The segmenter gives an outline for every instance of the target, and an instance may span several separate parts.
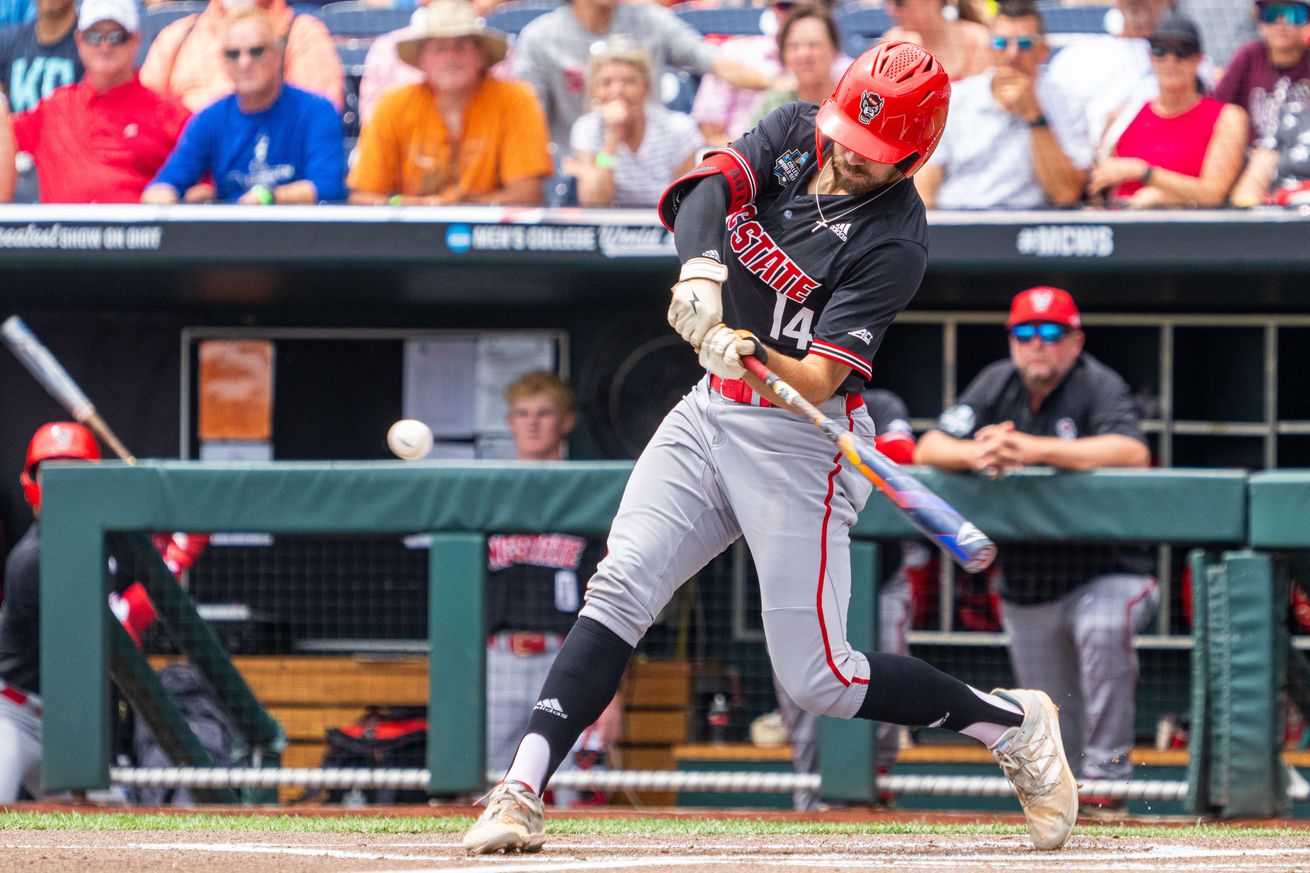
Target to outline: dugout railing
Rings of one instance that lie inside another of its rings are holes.
[[[160,461],[137,464],[59,465],[45,469],[42,565],[42,683],[45,705],[43,783],[50,790],[87,790],[110,782],[109,670],[113,620],[105,607],[108,543],[123,534],[164,530],[261,531],[273,534],[429,533],[429,731],[426,771],[404,777],[435,794],[475,793],[484,787],[483,727],[485,531],[605,533],[632,465],[627,462],[579,462],[561,466],[508,463],[201,463]],[[1195,556],[1197,600],[1205,599],[1205,623],[1198,620],[1192,694],[1199,725],[1192,733],[1190,781],[1156,788],[1137,781],[1120,796],[1177,798],[1184,790],[1194,811],[1237,815],[1282,807],[1284,783],[1274,734],[1281,725],[1279,658],[1280,577],[1275,557],[1245,548],[1291,548],[1304,543],[1307,482],[1296,474],[1209,470],[1100,471],[1078,475],[1033,470],[994,481],[922,470],[919,474],[997,540],[1182,543],[1205,546]],[[866,803],[877,796],[870,723],[823,720],[820,778],[811,779],[828,799]],[[874,496],[858,522],[852,554],[854,578],[874,579],[877,538],[912,536],[912,528],[890,505]],[[273,773],[168,775],[194,785],[248,788],[312,779]],[[872,647],[875,607],[872,586],[856,585],[848,623],[853,645]],[[792,790],[802,778],[739,774],[721,790]],[[705,788],[710,774],[646,774],[628,787]],[[901,789],[1002,795],[1004,784],[957,782]],[[1255,653],[1227,630],[1235,621],[1263,631]],[[1234,694],[1232,662],[1243,653],[1242,694]],[[621,773],[595,779],[621,784]],[[1245,793],[1218,790],[1239,783]]]

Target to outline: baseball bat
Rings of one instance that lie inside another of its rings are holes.
[[[79,422],[87,426],[121,459],[133,465],[136,460],[100,416],[87,396],[48,349],[41,342],[19,316],[13,314],[0,325],[0,336],[37,381],[62,406]]]
[[[955,562],[968,572],[979,572],[988,567],[996,556],[996,546],[989,538],[945,501],[872,446],[826,416],[756,357],[748,356],[741,359],[745,368],[789,405],[817,426],[840,450],[842,454],[892,502],[918,530],[950,555]]]

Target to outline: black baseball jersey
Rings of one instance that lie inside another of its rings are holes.
[[[505,630],[568,633],[582,604],[585,587],[603,554],[604,542],[568,534],[497,534],[488,537],[487,609],[489,633]]]
[[[968,385],[956,404],[941,415],[935,427],[956,438],[971,438],[979,428],[1009,420],[1023,433],[1068,439],[1116,433],[1146,443],[1137,412],[1125,381],[1114,371],[1084,351],[1066,376],[1035,413],[1031,410],[1028,393],[1014,364],[1007,359],[991,363]],[[1006,599],[1018,603],[1038,603],[1058,598],[1097,576],[1115,572],[1153,574],[1153,562],[1146,550],[1102,545],[1034,544],[1008,544],[999,549],[1003,572],[1000,594]]]
[[[40,546],[38,525],[33,523],[10,552],[5,564],[6,586],[4,601],[0,606],[0,680],[29,692],[39,693],[39,556]]]
[[[751,202],[728,216],[721,257],[730,269],[723,300],[725,324],[752,331],[774,349],[796,359],[812,353],[848,364],[853,371],[838,390],[845,393],[861,392],[872,371],[872,360],[888,326],[916,293],[927,264],[927,228],[924,206],[912,182],[905,180],[867,196],[822,196],[823,227],[815,197],[806,190],[818,168],[815,137],[816,105],[797,101],[779,108],[723,151],[745,168],[752,193]]]

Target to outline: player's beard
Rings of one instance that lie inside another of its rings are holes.
[[[832,171],[834,187],[849,195],[866,195],[902,179],[900,172],[890,165],[870,163],[864,165],[864,169],[858,170],[846,161],[844,156],[834,154],[829,161]]]

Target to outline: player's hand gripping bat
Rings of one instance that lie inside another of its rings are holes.
[[[878,490],[898,508],[915,527],[949,554],[967,572],[978,572],[988,567],[996,557],[996,546],[989,538],[941,498],[911,476],[872,446],[826,416],[756,357],[743,355],[742,363],[748,371],[794,409],[806,417],[837,445],[845,458],[876,486]]]
[[[33,333],[19,316],[13,314],[0,325],[0,336],[33,376],[77,421],[86,425],[121,459],[130,464],[135,463],[135,457],[128,451],[101,417],[85,394],[58,361]]]

